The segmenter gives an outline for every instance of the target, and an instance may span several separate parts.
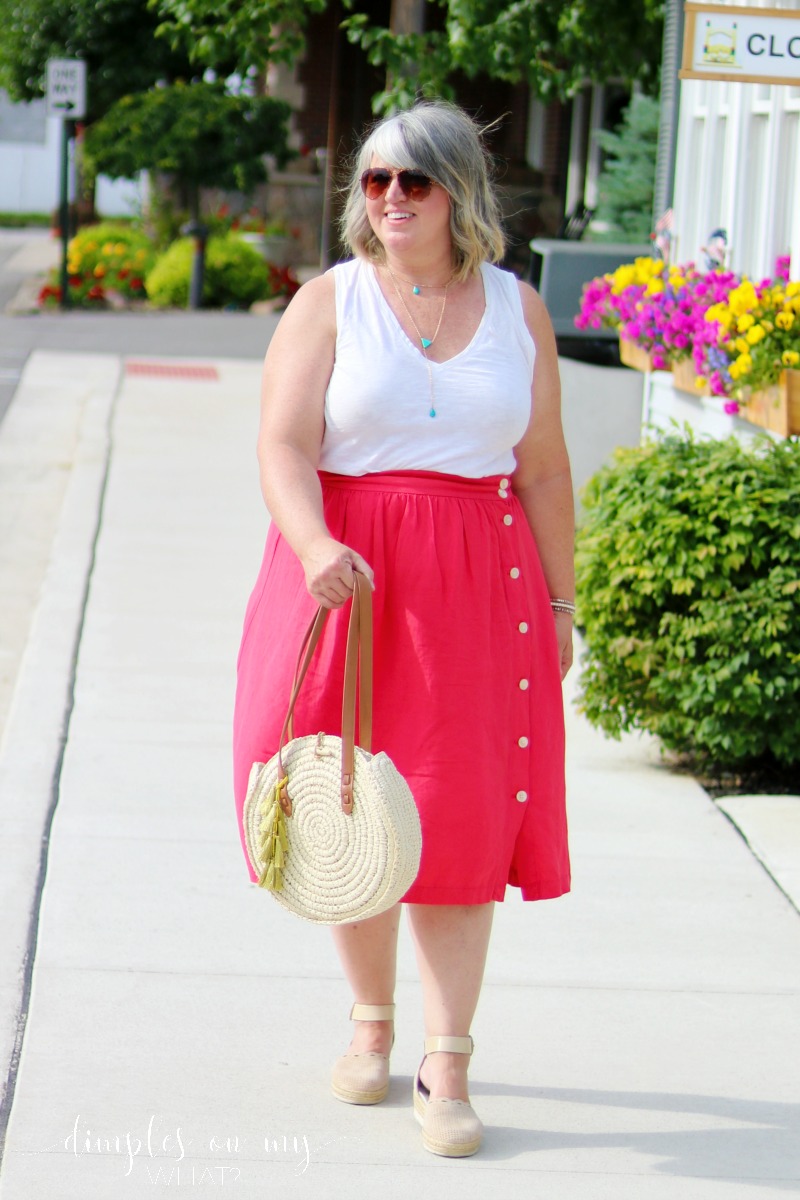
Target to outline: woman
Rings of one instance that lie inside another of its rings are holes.
[[[236,788],[240,812],[251,764],[275,754],[298,646],[316,604],[339,609],[352,595],[354,569],[374,584],[375,656],[374,749],[386,751],[409,782],[422,818],[423,852],[419,876],[405,898],[423,986],[426,1051],[414,1084],[414,1104],[427,1150],[454,1158],[475,1153],[483,1129],[468,1097],[469,1032],[480,991],[495,901],[511,882],[531,901],[568,891],[560,681],[571,664],[573,509],[569,468],[561,427],[556,351],[550,321],[535,291],[490,264],[502,256],[503,240],[478,127],[455,106],[436,101],[379,123],[363,144],[343,217],[343,235],[356,256],[302,287],[284,315],[266,355],[259,451],[264,496],[273,520],[262,569],[248,608],[239,665],[235,736]],[[388,1090],[399,911],[397,907],[378,917],[332,931],[353,994],[355,1030],[348,1052],[334,1065],[333,1092],[342,1101],[367,1104],[382,1101]],[[295,733],[338,732],[346,611],[331,617],[296,712]]]

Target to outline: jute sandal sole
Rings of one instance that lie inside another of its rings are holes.
[[[362,1054],[344,1055],[337,1060],[332,1071],[331,1088],[333,1095],[344,1103],[359,1105],[371,1105],[379,1103],[387,1097],[389,1089],[389,1061],[388,1056],[373,1052]],[[394,1017],[394,1004],[377,1006],[354,1004],[350,1016],[354,1021],[391,1021]]]
[[[436,1155],[456,1158],[472,1156],[480,1148],[483,1138],[483,1126],[469,1103],[465,1101],[445,1098],[430,1101],[420,1078],[421,1064],[415,1076],[413,1096],[414,1115],[422,1127],[423,1148]],[[425,1055],[441,1051],[471,1055],[473,1046],[471,1037],[432,1037],[425,1041]]]

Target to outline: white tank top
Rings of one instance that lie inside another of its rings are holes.
[[[436,416],[432,418],[428,369],[423,353],[409,340],[380,290],[373,265],[358,258],[333,267],[337,328],[334,366],[325,398],[325,425],[319,464],[321,470],[348,475],[405,470],[424,470],[475,478],[511,473],[516,465],[512,449],[524,435],[531,416],[531,387],[535,349],[524,318],[516,277],[486,263],[481,267],[486,307],[477,331],[466,348],[443,363],[432,362]]]

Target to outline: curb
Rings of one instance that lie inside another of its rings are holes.
[[[50,828],[58,799],[59,774],[72,704],[72,688],[110,455],[110,423],[121,380],[121,366],[118,362],[109,387],[94,389],[83,401],[78,438],[51,548],[49,563],[16,681],[8,717],[0,744],[0,791],[7,800],[0,818],[0,842],[4,857],[2,952],[0,956],[0,1055],[6,1068],[0,1109],[0,1151],[4,1142],[25,1028],[38,924],[39,904],[46,870]],[[36,358],[34,354],[25,370],[27,374]]]

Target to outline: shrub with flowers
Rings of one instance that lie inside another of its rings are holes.
[[[75,307],[104,308],[111,302],[122,303],[145,299],[144,279],[155,258],[154,246],[144,234],[126,224],[109,222],[84,227],[69,243],[67,267],[70,303]],[[39,294],[39,305],[53,308],[61,302],[60,270],[54,269]]]
[[[775,278],[757,283],[726,270],[698,271],[694,265],[668,265],[656,259],[641,258],[585,285],[576,327],[584,329],[606,326],[617,329],[621,337],[651,352],[653,367],[661,370],[690,357],[700,386],[714,396],[725,398],[725,410],[735,414],[747,388],[754,391],[777,383],[783,370],[800,367],[800,282],[789,281],[790,257],[782,255],[776,262]]]

